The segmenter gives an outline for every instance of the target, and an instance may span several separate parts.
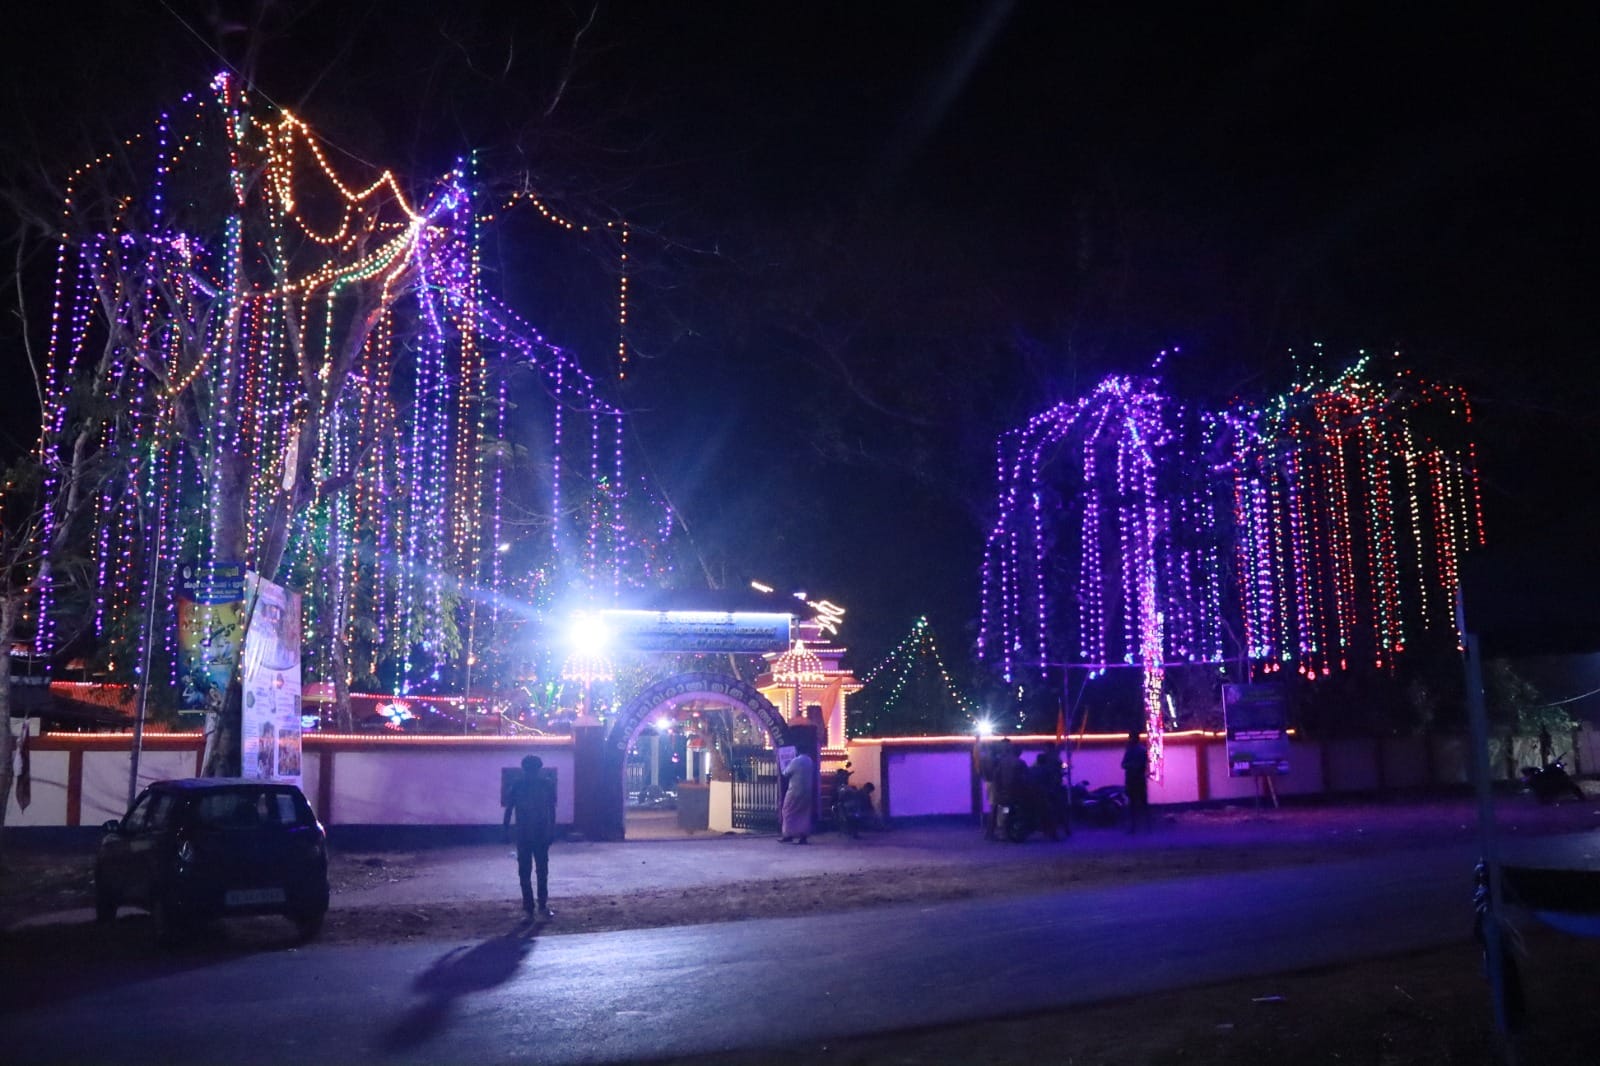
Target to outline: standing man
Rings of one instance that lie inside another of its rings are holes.
[[[1027,767],[1011,739],[1007,737],[1001,740],[997,759],[995,799],[997,813],[995,824],[997,840],[1008,840],[1008,824],[1018,809],[1027,799],[1026,795],[1028,784]]]
[[[1141,731],[1137,728],[1129,731],[1127,744],[1121,763],[1125,776],[1125,791],[1128,797],[1130,820],[1128,830],[1130,834],[1136,832],[1140,822],[1144,823],[1146,830],[1150,828],[1148,785],[1149,753],[1141,738]]]
[[[533,754],[522,758],[522,776],[513,782],[505,798],[504,826],[509,828],[514,814],[516,822],[517,869],[524,911],[530,922],[537,916],[546,920],[554,916],[548,907],[548,870],[549,848],[555,834],[556,818],[556,791],[553,783],[543,772],[543,760]],[[536,871],[537,897],[530,882],[530,873]]]

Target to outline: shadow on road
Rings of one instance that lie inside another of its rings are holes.
[[[15,928],[0,932],[0,973],[26,973],[28,980],[10,982],[0,1008],[0,1015],[74,996],[110,994],[121,987],[201,969],[258,954],[296,949],[301,942],[292,925],[278,917],[244,918],[203,923],[192,928],[178,945],[159,945],[152,917],[131,907],[112,924],[99,924],[89,919]]]
[[[443,1028],[456,1000],[470,994],[496,988],[514,976],[532,949],[539,927],[527,924],[512,932],[486,940],[470,948],[454,948],[437,959],[413,981],[413,990],[423,999],[411,1007],[383,1036],[380,1047],[386,1052],[397,1052],[429,1040]]]

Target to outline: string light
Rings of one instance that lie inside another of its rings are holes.
[[[574,358],[485,291],[479,248],[485,213],[476,208],[471,160],[454,168],[414,204],[392,171],[351,182],[333,166],[313,129],[289,112],[263,113],[234,78],[223,73],[179,110],[161,113],[150,136],[133,138],[73,172],[63,202],[39,453],[52,484],[74,474],[73,443],[64,437],[86,368],[103,351],[111,353],[93,382],[106,404],[121,404],[129,417],[89,424],[91,450],[138,456],[93,502],[91,543],[95,629],[102,635],[120,633],[149,596],[173,609],[179,592],[174,564],[241,550],[252,567],[268,548],[271,530],[289,514],[283,557],[345,592],[328,627],[347,630],[353,616],[373,620],[371,668],[382,646],[398,665],[397,694],[436,669],[451,644],[453,588],[495,602],[506,577],[498,545],[503,534],[504,440],[510,370],[524,366],[539,377],[553,407],[551,545],[561,558],[564,480],[587,473],[592,498],[581,564],[590,588],[617,596],[630,552],[654,558],[653,538],[626,535],[622,414]],[[626,369],[628,231],[620,230],[618,377]],[[53,650],[58,632],[47,559],[37,628],[40,651]],[[180,210],[222,183],[223,210],[207,218]],[[176,681],[176,636],[171,626],[161,639]],[[239,498],[239,473],[245,481],[240,522],[223,505]],[[147,167],[116,166],[137,150],[149,156]],[[534,203],[565,230],[588,231]],[[150,585],[156,556],[165,557],[159,589]],[[102,314],[103,292],[125,294]],[[195,501],[203,501],[206,520],[194,525]],[[588,447],[588,462],[561,453]]]
[[[1309,679],[1362,662],[1385,668],[1424,630],[1447,624],[1434,605],[1448,603],[1459,579],[1459,559],[1484,538],[1469,406],[1463,390],[1422,380],[1412,371],[1362,353],[1349,367],[1325,379],[1307,378],[1260,407],[1237,403],[1215,414],[1186,408],[1162,392],[1159,377],[1107,377],[1084,397],[1052,406],[997,441],[997,516],[986,540],[978,652],[1011,683],[1021,670],[1074,659],[1094,672],[1119,663],[1143,671],[1145,723],[1157,755],[1162,724],[1160,678],[1168,663],[1221,661],[1241,653],[1270,673],[1289,665]],[[1243,648],[1229,648],[1227,632],[1239,631]],[[1229,553],[1233,560],[1231,582],[1219,562]],[[1052,560],[1076,557],[1071,571]]]
[[[983,715],[975,702],[963,693],[951,677],[939,650],[933,630],[926,617],[919,617],[905,637],[863,677],[856,705],[876,707],[884,719],[900,719],[904,717],[902,698],[909,682],[931,670],[938,676],[944,693],[959,712],[975,724]],[[876,731],[875,715],[869,715],[863,728],[868,732]]]

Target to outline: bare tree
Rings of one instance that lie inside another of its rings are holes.
[[[4,866],[4,826],[15,775],[15,741],[10,726],[12,711],[12,649],[21,639],[32,635],[24,624],[36,600],[41,581],[53,580],[59,590],[83,589],[87,582],[81,561],[72,557],[68,546],[107,471],[106,465],[88,446],[89,431],[82,422],[45,427],[38,452],[17,459],[0,472],[0,727],[0,809],[0,869]],[[17,239],[11,289],[16,295],[16,313],[21,321],[20,342],[35,384],[35,395],[42,397],[35,354],[29,343],[22,278],[23,240]],[[103,363],[90,373],[81,388],[91,400],[104,388]],[[39,459],[45,453],[65,457],[53,470]]]

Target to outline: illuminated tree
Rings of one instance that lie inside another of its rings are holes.
[[[557,560],[574,560],[593,588],[616,561],[596,531],[563,521],[562,486],[574,479],[623,478],[621,416],[573,359],[485,292],[477,247],[487,210],[464,162],[415,200],[389,171],[352,182],[312,131],[294,115],[259,104],[226,74],[210,90],[72,175],[62,209],[40,449],[47,490],[69,481],[86,456],[114,457],[119,474],[98,491],[84,534],[96,591],[91,618],[113,656],[130,659],[117,635],[137,633],[146,607],[173,618],[180,566],[234,561],[273,579],[318,589],[325,667],[346,707],[351,625],[395,662],[400,684],[462,651],[459,605],[489,596],[504,580],[498,551],[507,388],[513,368],[531,369],[551,405],[550,549]],[[208,772],[226,771],[237,758],[237,686],[217,721],[209,723]],[[41,574],[38,647],[58,647],[61,615],[55,556],[47,554]],[[154,636],[166,681],[176,682],[176,633],[170,625]],[[95,406],[86,406],[85,385],[104,382]],[[45,544],[65,534],[47,515]],[[66,443],[64,430],[82,424],[81,441]]]
[[[929,622],[920,617],[899,644],[864,676],[861,689],[851,699],[851,732],[856,735],[929,735],[971,732],[982,716],[977,704],[960,689],[948,672]]]
[[[1009,681],[1050,667],[1137,668],[1142,676],[1144,719],[1157,765],[1165,710],[1161,678],[1168,665],[1242,660],[1261,675],[1290,670],[1309,680],[1368,664],[1380,670],[1429,633],[1454,633],[1450,606],[1463,554],[1483,538],[1468,404],[1463,392],[1363,356],[1342,373],[1306,381],[1264,406],[1237,404],[1215,415],[1166,394],[1157,375],[1108,377],[1080,399],[1057,404],[1001,438],[998,449],[998,512],[986,546],[980,652]]]

